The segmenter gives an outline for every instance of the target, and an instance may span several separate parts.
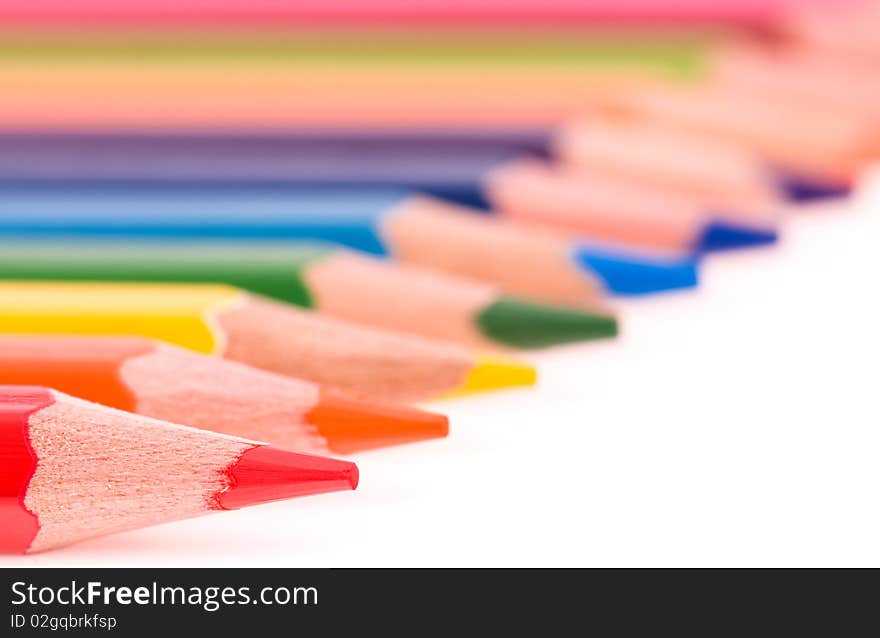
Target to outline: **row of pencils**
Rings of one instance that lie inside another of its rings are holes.
[[[526,350],[616,337],[615,298],[695,288],[702,260],[713,252],[765,247],[777,241],[783,219],[806,201],[847,194],[864,166],[880,157],[880,8],[864,3],[723,2],[389,2],[137,2],[0,0],[0,495],[0,551],[34,553],[98,536],[215,511],[357,487],[358,467],[336,456],[447,436],[448,419],[425,402],[536,383]]]

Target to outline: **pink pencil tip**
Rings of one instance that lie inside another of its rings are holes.
[[[235,509],[267,502],[329,492],[356,489],[359,481],[359,471],[354,463],[330,458],[296,453],[265,445],[252,448],[244,453],[235,465],[229,469],[231,487],[216,497],[221,509]]]

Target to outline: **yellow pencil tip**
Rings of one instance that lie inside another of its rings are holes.
[[[446,396],[458,396],[502,388],[518,386],[530,386],[535,384],[537,379],[537,373],[534,367],[526,363],[513,359],[489,355],[478,355],[474,366],[468,373],[462,384]]]

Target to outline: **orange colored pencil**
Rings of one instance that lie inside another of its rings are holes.
[[[0,66],[0,122],[4,128],[22,129],[157,130],[276,130],[307,127],[445,127],[462,125],[498,128],[551,125],[574,116],[609,93],[658,83],[657,79],[633,70],[623,74],[593,69],[586,73],[574,67],[496,68],[463,73],[460,64],[449,68],[395,67],[341,67],[323,64],[290,69],[271,65],[236,64],[216,65],[183,62],[173,65],[44,64],[4,60]],[[64,109],[53,108],[63,102]]]
[[[259,440],[298,451],[313,453],[345,453],[445,436],[449,430],[446,416],[398,404],[380,402],[348,394],[332,387],[258,370],[232,361],[215,358],[145,338],[118,336],[0,336],[0,384],[40,385],[107,406],[202,429]]]

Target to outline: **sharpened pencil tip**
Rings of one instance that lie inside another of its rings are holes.
[[[222,509],[238,509],[242,507],[303,496],[357,488],[359,480],[358,466],[350,462],[324,457],[301,454],[267,445],[257,445],[243,453],[236,463],[227,470],[231,484],[227,490],[217,496],[217,502]]]
[[[799,203],[805,203],[823,199],[844,197],[850,194],[852,190],[851,185],[840,182],[819,180],[806,177],[780,173],[777,177],[777,183],[788,200]]]
[[[578,249],[575,256],[577,262],[598,277],[610,293],[621,295],[642,295],[671,290],[695,287],[698,283],[697,262],[696,257],[670,258],[654,258],[608,250],[583,247]]]
[[[319,404],[306,413],[306,419],[317,427],[321,436],[325,438],[331,450],[341,453],[347,453],[444,437],[448,435],[448,416],[400,404],[372,401],[355,397],[330,387],[321,387]]]
[[[707,225],[704,229],[695,248],[699,252],[713,252],[753,247],[775,243],[778,239],[778,234],[775,230],[755,227],[727,222],[717,221]]]
[[[529,302],[503,296],[485,309],[478,317],[478,323],[485,335],[504,345],[521,348],[538,348],[572,342],[613,337],[619,332],[616,318],[607,314],[595,314],[563,307]]]
[[[478,355],[474,365],[460,386],[444,396],[448,397],[464,395],[490,390],[521,386],[531,386],[535,384],[537,379],[537,373],[534,367],[526,363],[513,359],[489,355]]]

